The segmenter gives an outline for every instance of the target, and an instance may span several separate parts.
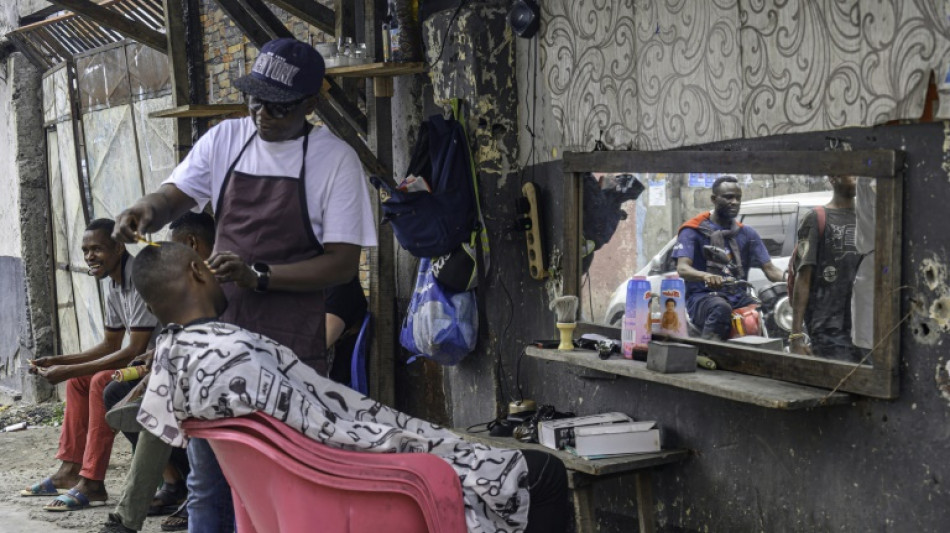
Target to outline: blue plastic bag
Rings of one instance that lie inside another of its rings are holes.
[[[416,284],[407,315],[400,333],[400,344],[415,355],[410,362],[418,356],[425,356],[441,364],[449,366],[455,365],[476,347],[478,332],[478,314],[474,291],[453,292],[444,288],[434,277],[430,258],[421,258]]]

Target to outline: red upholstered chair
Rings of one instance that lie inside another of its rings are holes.
[[[308,533],[314,531],[329,533],[421,533],[464,533],[466,529],[461,487],[457,474],[445,461],[431,454],[419,453],[388,454],[346,451],[317,443],[270,416],[256,413],[247,416],[210,421],[190,420],[183,425],[189,436],[208,440],[232,489],[238,531],[242,533]]]

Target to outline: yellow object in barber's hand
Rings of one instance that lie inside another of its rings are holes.
[[[137,233],[137,242],[140,242],[146,245],[151,246],[160,247],[160,244],[157,243],[149,240],[145,238],[141,235]]]

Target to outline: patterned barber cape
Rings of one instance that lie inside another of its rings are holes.
[[[187,418],[214,419],[240,416],[259,411],[279,419],[314,440],[340,449],[382,453],[429,452],[441,457],[457,472],[463,489],[466,519],[469,531],[481,533],[512,533],[524,530],[528,514],[527,467],[520,452],[465,442],[453,433],[431,423],[406,415],[321,376],[300,362],[291,350],[264,336],[222,322],[204,322],[185,326],[171,325],[163,331],[157,342],[152,374],[137,418],[146,429],[173,446],[183,447],[187,443],[179,423]]]

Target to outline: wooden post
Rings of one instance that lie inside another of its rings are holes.
[[[168,59],[172,90],[172,106],[177,107],[191,103],[189,77],[185,9],[184,3],[189,0],[164,0],[166,34],[168,50]],[[182,161],[189,151],[192,144],[192,120],[185,118],[177,118],[175,122],[175,143],[176,161]]]
[[[636,472],[636,487],[639,528],[640,533],[655,533],[655,507],[652,489],[652,478],[649,470]]]
[[[370,395],[387,405],[393,405],[395,398],[394,363],[397,346],[396,340],[395,283],[395,246],[391,225],[378,225],[378,246],[370,253],[371,269],[371,292],[370,305],[376,324],[371,354]],[[391,102],[389,98],[370,96],[367,90],[368,140],[381,164],[390,169],[393,163]],[[386,7],[385,0],[364,0],[365,39],[369,50],[377,57],[381,57],[381,14]],[[378,195],[375,205],[377,221],[380,217]],[[391,170],[386,177],[392,183]]]

